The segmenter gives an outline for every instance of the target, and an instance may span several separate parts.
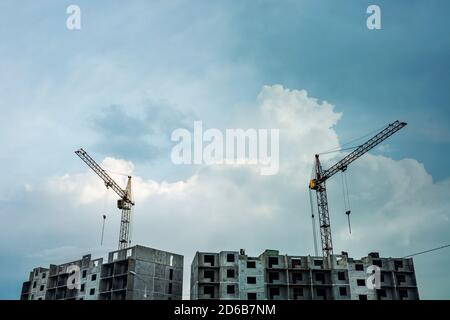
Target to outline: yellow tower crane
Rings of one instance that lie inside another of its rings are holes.
[[[113,189],[120,198],[117,202],[117,206],[121,211],[121,220],[118,249],[122,249],[127,248],[131,242],[131,230],[130,225],[131,221],[132,209],[135,203],[133,202],[131,184],[131,176],[128,176],[127,188],[123,189],[106,173],[106,171],[90,157],[88,153],[81,148],[75,152],[104,182],[106,187]]]

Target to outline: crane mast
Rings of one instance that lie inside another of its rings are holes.
[[[121,211],[121,220],[118,249],[123,249],[128,247],[131,241],[131,232],[130,228],[132,209],[135,203],[133,201],[131,185],[131,176],[128,176],[127,186],[123,190],[106,172],[93,158],[91,158],[87,152],[81,148],[75,152],[104,182],[105,186],[112,189],[120,198],[117,202],[117,206]]]
[[[328,259],[333,253],[332,237],[329,214],[328,203],[326,188],[326,181],[339,171],[345,171],[348,165],[401,129],[408,124],[404,122],[397,121],[390,124],[364,143],[355,148],[355,150],[350,153],[327,170],[323,170],[321,163],[319,159],[319,154],[315,154],[314,176],[310,181],[309,188],[316,191],[316,198],[318,210],[320,230],[322,251],[323,257]]]

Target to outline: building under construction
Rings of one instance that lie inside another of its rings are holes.
[[[57,265],[51,265],[47,268],[37,267],[30,273],[28,281],[23,283],[20,300],[182,300],[183,256],[142,246],[137,245],[131,247],[110,252],[105,263],[102,258],[92,259],[90,254],[84,256],[79,260]],[[79,270],[78,276],[74,270]]]
[[[281,255],[275,250],[267,250],[257,257],[248,257],[243,249],[239,251],[223,251],[219,253],[211,253],[197,252],[191,266],[191,299],[224,299],[263,300],[415,300],[419,299],[413,262],[412,258],[380,258],[378,253],[371,253],[367,256],[357,260],[349,257],[344,251],[341,255],[333,255],[331,261],[331,268],[324,264],[323,257]],[[370,289],[366,282],[371,275],[367,270],[371,266],[379,267],[380,275],[380,284],[379,288]]]

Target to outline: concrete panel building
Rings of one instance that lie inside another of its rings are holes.
[[[23,283],[21,295],[21,300],[152,300],[181,300],[182,296],[183,262],[183,256],[142,246],[137,245],[129,248],[115,251],[109,253],[107,263],[102,258],[92,260],[90,254],[84,256],[79,260],[59,265],[51,265],[47,268],[37,267],[30,273],[28,281]],[[71,288],[71,284],[75,284],[75,269],[79,269],[79,288]]]
[[[224,251],[217,253],[197,252],[191,266],[191,299],[231,299],[254,300],[356,300],[391,300],[404,299],[415,300],[419,298],[412,258],[380,258],[378,253],[371,253],[366,257],[357,260],[349,257],[344,251],[341,255],[334,255],[329,263],[325,263],[322,257],[280,255],[277,250],[267,250],[257,257],[248,257],[243,249],[239,251]],[[381,286],[377,289],[369,289],[366,284],[366,280],[372,275],[366,272],[370,266],[376,266]]]

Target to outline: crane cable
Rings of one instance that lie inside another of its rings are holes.
[[[316,226],[314,210],[312,192],[310,188],[309,190],[310,203],[311,209],[311,213],[313,237],[314,244],[315,256],[318,256],[318,248],[317,241]]]
[[[102,205],[102,220],[103,218],[102,224],[101,241],[100,246],[104,245],[103,244],[104,236],[105,223],[106,217],[106,212],[107,194],[105,194],[103,198]]]
[[[124,176],[130,176],[130,174],[127,174],[123,173],[110,170],[106,169],[104,169],[104,171],[114,174]]]
[[[106,216],[108,199],[108,195],[105,191],[105,193],[102,198],[102,235],[100,241],[100,246],[103,246],[103,237],[105,233],[105,228]]]
[[[415,256],[426,253],[430,252],[435,251],[449,247],[450,247],[450,244],[446,244],[448,245],[444,245],[439,247],[434,248],[419,252],[405,256],[403,257],[406,258],[407,258]]]
[[[318,256],[318,251],[317,234],[315,216],[315,214],[313,202],[312,190],[308,187],[309,192],[310,204],[311,213],[312,225],[313,238],[314,244],[314,248],[315,256]],[[316,163],[315,163],[312,168],[311,173],[311,179],[313,179],[317,178],[316,175]]]
[[[345,151],[357,148],[360,145],[356,145],[348,147],[348,145],[354,143],[367,137],[379,131],[385,127],[383,126],[379,128],[371,131],[364,135],[358,138],[350,140],[345,143],[341,144],[341,145],[323,152],[317,154],[321,155],[343,151]]]
[[[344,206],[345,214],[347,215],[349,232],[351,235],[351,228],[350,217],[351,211],[350,204],[348,187],[348,183],[347,178],[346,171],[342,171],[341,173],[342,189],[343,194]]]

